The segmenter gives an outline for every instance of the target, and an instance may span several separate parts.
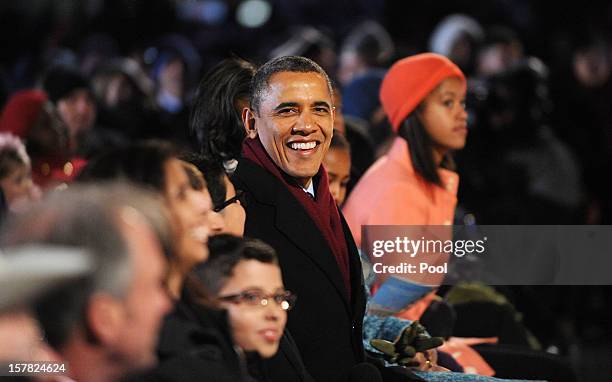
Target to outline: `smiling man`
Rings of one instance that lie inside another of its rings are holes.
[[[315,62],[302,57],[289,56],[275,59],[263,65],[253,77],[250,107],[243,110],[243,120],[247,134],[241,159],[234,175],[237,188],[245,191],[247,198],[245,236],[262,239],[277,251],[285,285],[297,294],[298,300],[294,310],[289,312],[288,327],[297,344],[309,373],[318,381],[347,381],[353,366],[363,361],[364,355],[361,337],[365,299],[358,253],[350,232],[329,191],[327,175],[321,164],[332,139],[334,116],[332,90],[328,76]],[[291,369],[291,349],[281,344],[281,349],[271,365],[272,379],[278,381],[300,380]]]

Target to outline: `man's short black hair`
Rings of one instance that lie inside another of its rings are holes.
[[[269,85],[269,79],[275,74],[283,72],[295,72],[308,73],[312,72],[320,74],[326,80],[330,96],[333,96],[333,91],[330,79],[326,72],[315,62],[307,58],[299,56],[283,56],[269,61],[260,67],[256,72],[252,80],[251,87],[250,107],[254,112],[259,113],[259,109],[261,105],[261,100]]]
[[[209,252],[209,256],[208,260],[197,265],[192,271],[189,277],[190,281],[188,285],[193,288],[195,283],[201,287],[191,291],[199,294],[203,294],[212,300],[215,298],[226,282],[233,274],[234,269],[238,263],[244,260],[254,260],[268,264],[279,264],[275,250],[270,246],[262,241],[257,239],[243,238],[227,234],[221,234],[210,237],[208,242]]]

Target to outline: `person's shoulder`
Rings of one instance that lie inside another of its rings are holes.
[[[245,192],[249,198],[253,198],[258,202],[270,202],[270,200],[278,191],[279,186],[281,182],[265,169],[253,162],[245,158],[241,158],[238,163],[237,167],[231,178],[236,188]]]

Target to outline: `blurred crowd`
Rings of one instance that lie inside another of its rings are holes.
[[[326,2],[289,0],[9,1],[0,5],[0,26],[8,40],[0,55],[0,181],[3,227],[1,243],[8,253],[0,261],[0,360],[68,360],[74,373],[84,380],[119,380],[153,365],[156,353],[165,363],[152,374],[138,375],[135,380],[177,380],[212,374],[229,381],[266,380],[266,362],[280,349],[294,349],[293,337],[283,335],[289,310],[300,301],[283,284],[284,256],[274,244],[242,237],[249,220],[244,184],[234,174],[245,149],[253,97],[265,93],[251,87],[260,65],[282,56],[303,56],[317,63],[330,77],[335,115],[329,149],[322,158],[332,199],[345,214],[359,245],[354,206],[361,209],[372,195],[363,178],[377,161],[393,155],[398,135],[410,142],[405,129],[394,122],[380,90],[392,64],[405,57],[428,51],[449,59],[465,77],[465,146],[453,153],[453,168],[460,180],[451,213],[454,225],[610,224],[612,220],[612,190],[606,174],[612,166],[612,2],[598,1],[584,6],[547,6],[526,1],[461,1],[453,4],[372,0]],[[610,287],[548,287],[526,286],[485,290],[504,300],[496,314],[513,322],[496,333],[503,345],[519,346],[538,362],[549,362],[540,354],[562,356],[571,371],[588,378],[610,354]],[[436,329],[444,305],[432,304],[428,316],[404,317],[429,322],[431,335],[449,338],[454,333]],[[261,304],[280,308],[265,310],[269,316],[255,318],[247,308]],[[487,349],[485,359],[502,371],[507,363]],[[20,345],[7,346],[15,329],[28,334]],[[208,348],[213,344],[199,369],[184,368]],[[464,325],[471,316],[465,306],[453,310]],[[465,371],[465,366],[441,359],[444,370]],[[428,357],[417,362],[422,371],[433,362]],[[588,343],[595,343],[594,357],[587,361]],[[509,372],[501,377],[538,378]],[[227,362],[221,367],[216,361],[215,351]]]

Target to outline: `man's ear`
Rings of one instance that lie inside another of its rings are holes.
[[[257,130],[255,124],[255,116],[253,111],[249,108],[244,108],[242,112],[242,120],[245,130],[247,137],[252,139],[257,137]]]
[[[125,325],[124,318],[125,313],[122,308],[121,303],[112,296],[104,294],[97,294],[92,297],[86,309],[86,318],[89,329],[95,337],[101,344],[106,345],[115,344],[121,340],[121,326]]]

